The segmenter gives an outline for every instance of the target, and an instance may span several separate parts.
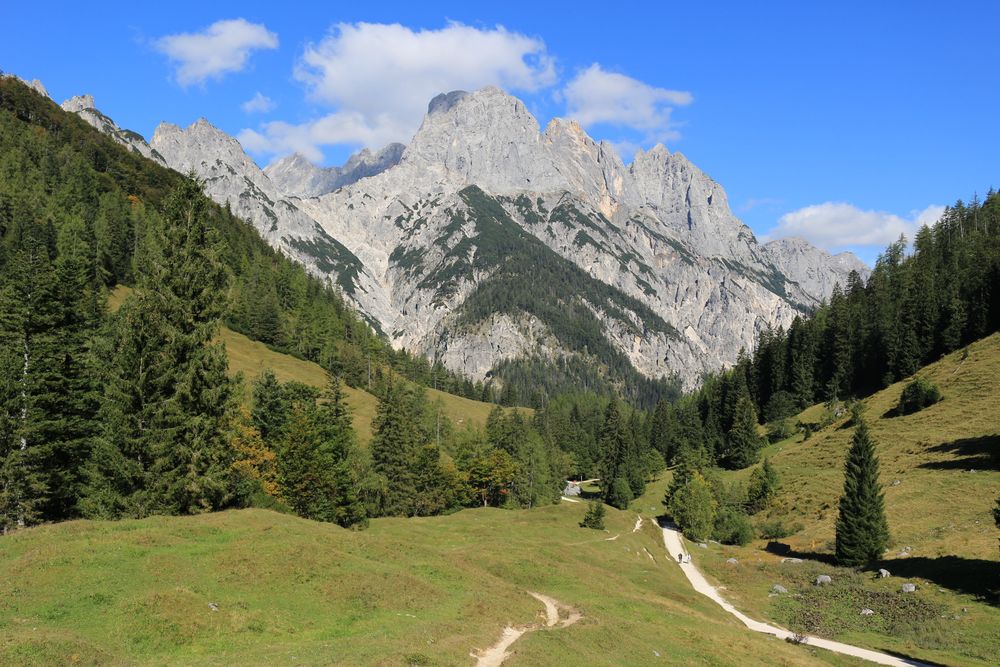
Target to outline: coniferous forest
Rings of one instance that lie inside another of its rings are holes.
[[[731,369],[706,377],[698,390],[680,397],[675,386],[648,412],[618,398],[650,395],[600,381],[601,394],[529,392],[542,365],[518,374],[519,391],[499,396],[506,406],[531,401],[535,410],[494,408],[484,428],[452,425],[428,398],[425,386],[491,401],[493,388],[473,383],[421,358],[395,351],[347,306],[338,292],[266,245],[253,228],[203,196],[199,183],[129,152],[11,77],[0,80],[0,530],[78,517],[112,518],[207,512],[228,507],[264,506],[346,526],[363,526],[370,516],[439,514],[470,506],[530,507],[558,501],[566,478],[600,478],[602,500],[624,509],[666,465],[676,468],[665,502],[690,536],[743,544],[754,536],[747,516],[765,508],[781,480],[761,454],[762,422],[774,439],[790,435],[788,419],[809,404],[861,397],[915,373],[921,366],[1000,328],[1000,194],[953,205],[936,225],[919,230],[909,255],[902,239],[885,250],[866,283],[856,274],[812,315],[796,319],[787,331],[768,328]],[[329,386],[322,391],[265,373],[255,378],[232,378],[218,333],[223,324],[286,353],[320,364],[329,372]],[[380,399],[370,445],[359,445],[344,399],[344,385],[368,389]],[[716,470],[754,467],[747,486],[724,484]],[[132,288],[119,309],[109,309],[108,293],[119,284]]]

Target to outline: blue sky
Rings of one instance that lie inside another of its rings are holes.
[[[185,125],[202,116],[243,141],[261,165],[295,148],[326,164],[336,164],[361,145],[408,139],[428,99],[440,89],[498,84],[524,99],[543,125],[553,116],[577,116],[595,138],[613,141],[630,161],[631,151],[663,140],[671,151],[681,151],[726,188],[732,208],[760,236],[795,233],[831,250],[853,249],[870,262],[889,239],[935,217],[941,206],[1000,185],[1000,84],[995,80],[1000,62],[1000,2],[820,2],[714,3],[709,9],[690,2],[617,3],[547,3],[497,3],[339,3],[102,3],[100,11],[79,2],[56,10],[19,3],[5,6],[0,69],[43,82],[56,101],[80,93],[93,93],[97,106],[123,126],[149,136],[161,120]]]

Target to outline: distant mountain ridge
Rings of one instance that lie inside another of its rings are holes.
[[[362,179],[382,172],[398,163],[405,148],[404,144],[392,143],[375,153],[365,149],[350,156],[342,167],[317,167],[300,154],[296,153],[281,159],[265,168],[264,172],[280,191],[289,196],[308,197],[320,196]]]
[[[556,118],[543,130],[518,99],[494,87],[469,93],[457,91],[435,97],[419,130],[406,148],[396,145],[376,154],[362,153],[342,168],[324,170],[292,155],[261,171],[233,138],[202,120],[185,129],[162,123],[149,144],[176,171],[192,171],[205,180],[206,194],[251,221],[269,242],[338,284],[363,313],[399,347],[422,353],[474,378],[511,377],[541,363],[588,371],[616,385],[675,374],[692,387],[703,373],[732,363],[741,348],[749,348],[762,327],[784,325],[828,296],[835,283],[845,284],[851,270],[867,276],[867,268],[853,256],[832,256],[798,239],[762,244],[730,211],[724,190],[682,155],[657,145],[625,165],[608,142],[595,142],[574,122]],[[553,285],[537,284],[544,275]]]

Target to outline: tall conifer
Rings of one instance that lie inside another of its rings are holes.
[[[884,498],[879,478],[879,461],[875,451],[875,445],[865,421],[861,418],[857,425],[846,461],[844,489],[839,505],[839,515],[836,525],[836,557],[839,563],[850,566],[860,566],[874,561],[881,557],[888,543],[889,531],[884,509]]]

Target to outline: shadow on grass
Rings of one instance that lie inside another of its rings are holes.
[[[887,568],[896,577],[914,577],[929,580],[942,587],[973,596],[993,606],[1000,606],[1000,565],[995,561],[966,558],[955,556],[933,557],[910,557],[881,562],[879,566]]]
[[[776,541],[769,541],[765,547],[765,551],[780,556],[790,558],[798,558],[804,560],[810,560],[830,565],[837,565],[834,554],[808,551],[799,551],[794,549],[789,545],[785,543]]]
[[[973,469],[980,470],[1000,470],[1000,435],[993,434],[974,438],[966,438],[940,444],[930,448],[928,452],[943,453],[950,453],[954,458],[927,462],[920,464],[920,468],[963,470]]]
[[[971,595],[993,606],[1000,606],[1000,565],[995,561],[954,556],[926,557],[913,556],[913,557],[879,561],[867,569],[874,571],[880,568],[884,568],[890,571],[894,577],[923,579],[959,593]],[[780,556],[808,560],[834,566],[838,564],[833,554],[809,551],[799,551],[782,542],[770,541],[764,550]]]

